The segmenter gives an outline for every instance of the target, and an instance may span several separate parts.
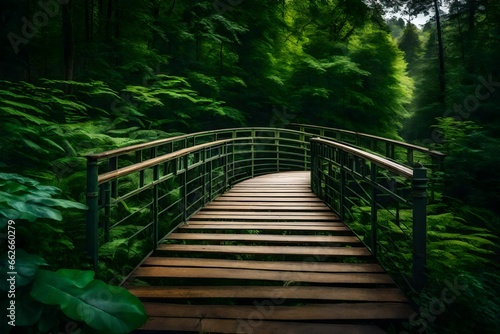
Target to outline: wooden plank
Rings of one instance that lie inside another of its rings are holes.
[[[257,207],[261,206],[274,207],[289,207],[299,205],[303,207],[314,208],[328,208],[324,203],[320,202],[306,202],[302,201],[296,202],[302,204],[291,204],[288,202],[265,202],[259,201],[245,202],[241,203],[239,202],[223,201],[219,201],[215,200],[207,205],[206,208],[210,207],[225,206],[252,206]]]
[[[295,334],[330,334],[334,333],[351,334],[384,334],[385,332],[375,326],[364,325],[331,324],[269,321],[262,321],[258,319],[245,320],[241,319],[215,319],[203,317],[201,318],[195,318],[155,317],[150,317],[147,323],[140,328],[144,330],[170,331],[183,332],[210,333],[245,334],[274,334],[278,333]]]
[[[231,230],[271,230],[294,231],[322,231],[351,232],[349,228],[345,226],[320,226],[298,225],[291,223],[288,225],[279,225],[257,224],[244,224],[246,225],[238,224],[219,224],[217,221],[212,224],[203,224],[195,225],[197,224],[182,225],[179,229],[213,229],[224,230],[222,229]]]
[[[245,190],[261,190],[265,191],[273,189],[277,189],[287,191],[291,191],[295,190],[300,191],[304,191],[311,192],[311,188],[309,184],[305,185],[287,185],[265,184],[255,184],[243,185],[235,184],[230,190],[230,191],[234,191],[236,190],[240,191]]]
[[[314,226],[318,227],[322,226],[327,227],[347,227],[344,223],[340,221],[314,221],[316,222],[308,221],[285,221],[281,222],[261,221],[233,221],[235,220],[227,221],[191,220],[186,223],[188,225],[209,225],[213,224],[222,225],[233,225],[240,224],[244,226],[248,225],[275,226],[281,226],[279,225],[288,226]]]
[[[318,212],[314,211],[294,212],[284,212],[280,211],[276,212],[274,211],[264,213],[267,216],[288,216],[300,218],[307,217],[324,217],[336,219],[338,220],[339,218],[337,215],[330,212]],[[203,209],[199,211],[200,216],[201,215],[222,216],[226,215],[228,216],[241,215],[241,213],[231,211],[213,210],[207,210]],[[245,216],[254,217],[260,217],[264,214],[261,212],[253,212],[245,212]]]
[[[166,298],[181,299],[204,298],[245,298],[252,299],[256,298],[280,300],[279,299],[295,300],[300,299],[319,300],[342,301],[364,301],[387,302],[408,302],[407,297],[397,288],[356,288],[334,287],[304,286],[288,286],[284,287],[276,286],[253,286],[249,289],[248,286],[143,286],[139,287],[128,287],[129,292],[140,298]]]
[[[354,264],[346,263],[317,262],[297,261],[275,261],[271,262],[263,261],[239,260],[216,259],[196,258],[180,258],[158,257],[150,257],[144,261],[143,265],[146,266],[194,267],[215,268],[255,269],[263,270],[286,271],[318,272],[331,273],[383,273],[384,269],[379,265],[375,263],[358,263]]]
[[[316,212],[331,212],[329,208],[325,206],[288,206],[271,206],[241,205],[208,205],[202,209],[202,212],[208,212],[218,210],[232,211],[230,210],[238,211],[242,211],[255,212],[259,211],[290,212],[296,211],[309,212],[307,211]]]
[[[265,193],[263,194],[279,192],[281,194],[286,194],[290,193],[295,194],[305,194],[309,195],[313,193],[312,192],[306,188],[302,189],[280,189],[276,187],[262,188],[250,187],[246,189],[242,189],[234,188],[229,191],[229,193]]]
[[[202,212],[204,213],[199,213],[193,216],[190,220],[208,219],[241,220],[256,220],[260,221],[265,220],[270,221],[274,220],[285,221],[287,220],[296,221],[312,220],[317,221],[339,221],[338,217],[332,214],[333,215],[326,214],[321,216],[317,215],[298,216],[285,213],[274,213],[270,212],[265,214],[260,214],[252,215],[244,213],[212,214]]]
[[[259,314],[266,320],[348,320],[399,319],[407,319],[414,312],[408,304],[404,303],[347,303],[316,305],[290,306],[279,306],[271,305],[273,310],[263,313],[262,307],[254,306],[214,305],[188,305],[172,304],[150,303],[144,303],[147,314],[154,317],[186,317],[232,319],[247,319],[253,314]]]
[[[281,255],[301,255],[344,256],[371,256],[371,253],[364,247],[338,247],[298,246],[243,246],[221,245],[189,245],[167,244],[162,244],[157,247],[157,251],[190,252],[219,253],[254,254]]]
[[[357,243],[362,243],[357,236],[333,236],[291,235],[254,234],[227,234],[215,233],[211,234],[203,233],[172,233],[166,238],[169,240],[205,240],[228,241],[252,241],[269,242],[292,243],[346,243],[350,244]]]
[[[387,274],[381,273],[327,273],[305,272],[276,271],[264,270],[232,269],[220,268],[216,270],[212,268],[171,267],[157,267],[150,266],[138,268],[132,276],[145,278],[147,277],[168,278],[225,279],[276,281],[286,282],[324,283],[331,284],[383,284],[394,285],[393,281]]]
[[[228,192],[224,194],[219,197],[225,198],[223,197],[290,197],[311,198],[317,198],[315,197],[317,196],[312,193],[302,193],[304,192],[292,193],[272,192],[263,194],[259,193],[253,193],[249,192],[245,193],[236,193]]]
[[[263,202],[288,202],[319,203],[323,203],[318,197],[312,196],[304,196],[301,194],[288,194],[276,195],[271,193],[265,194],[261,194],[257,193],[253,194],[247,193],[227,193],[220,196],[214,201],[226,201],[239,202],[243,201],[252,202],[258,201]]]
[[[250,185],[289,185],[294,186],[301,185],[311,185],[309,180],[310,174],[306,177],[298,178],[292,178],[288,177],[280,179],[270,178],[267,179],[265,178],[260,179],[262,176],[252,179],[247,180],[240,183],[241,186]]]
[[[268,202],[291,202],[308,203],[312,202],[323,203],[319,198],[315,197],[300,198],[298,197],[263,197],[265,196],[260,197],[238,196],[223,196],[218,197],[215,201],[222,202],[220,201],[243,202],[251,202],[255,201]]]

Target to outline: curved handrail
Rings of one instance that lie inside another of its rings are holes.
[[[379,156],[350,146],[333,141],[319,138],[311,138],[311,142],[315,142],[322,143],[349,153],[357,157],[370,161],[383,168],[395,173],[400,176],[410,179],[413,177],[413,171],[409,168],[387,159],[385,159]]]
[[[218,136],[222,134],[230,134],[234,137],[235,134],[242,132],[268,131],[273,130],[284,132],[297,134],[301,133],[300,131],[281,128],[259,127],[242,127],[240,128],[228,128],[192,133],[166,138],[145,143],[137,144],[125,147],[87,155],[87,159],[96,161],[99,160],[112,158],[131,153],[139,150],[143,150],[151,148],[155,148],[164,145],[180,142],[187,142],[190,140],[194,140],[193,146],[196,145],[196,139],[211,136],[216,139],[208,140],[212,141],[218,140]]]
[[[442,169],[443,160],[447,156],[444,153],[420,146],[396,140],[386,138],[364,133],[341,129],[322,126],[295,123],[291,123],[287,126],[298,129],[297,130],[308,134],[322,137],[335,139],[342,142],[346,142],[348,140],[344,136],[351,136],[351,144],[371,150],[383,155],[388,158],[396,159],[394,149],[397,147],[406,150],[405,154],[407,162],[399,160],[397,161],[408,166],[412,166],[414,162],[413,156],[413,152],[419,152],[428,156],[432,159],[436,169],[438,170]],[[379,142],[386,146],[382,149],[386,152],[377,152],[376,147]],[[369,139],[370,145],[361,145],[361,139]]]
[[[403,147],[410,148],[416,151],[419,151],[423,153],[426,153],[432,156],[447,156],[444,153],[437,151],[424,147],[413,144],[391,139],[373,135],[359,132],[342,129],[326,127],[322,126],[312,125],[297,123],[291,123],[287,125],[289,126],[303,128],[304,129],[299,131],[308,132],[304,130],[307,128],[308,128],[341,133],[354,135],[366,138],[373,139],[397,145]]]
[[[425,285],[426,245],[426,206],[427,170],[420,165],[416,165],[411,169],[398,163],[347,145],[334,141],[317,138],[311,138],[311,189],[320,198],[347,224],[354,223],[366,226],[370,232],[366,236],[369,241],[367,245],[375,256],[378,256],[377,248],[384,248],[383,257],[388,256],[386,245],[396,245],[390,234],[397,230],[396,236],[405,236],[405,242],[410,243],[412,248],[405,250],[412,253],[412,263],[407,265],[411,270],[412,282],[408,282],[405,274],[402,275],[405,282],[417,290],[421,289]],[[354,218],[360,212],[362,207],[369,207],[369,218],[361,216]],[[411,211],[411,215],[405,214],[406,219],[401,218],[402,209]],[[400,261],[391,261],[400,273]],[[367,233],[363,228],[360,233]],[[387,217],[379,219],[379,215]]]
[[[253,176],[288,170],[308,170],[310,165],[309,152],[309,136],[296,130],[265,128],[237,128],[202,132],[164,139],[87,156],[87,205],[89,209],[87,213],[87,251],[93,260],[93,265],[97,269],[98,250],[101,244],[113,239],[112,230],[119,226],[138,225],[133,235],[127,235],[127,241],[142,233],[148,235],[154,250],[160,239],[177,226],[187,220],[207,203],[236,183]],[[143,216],[141,212],[149,213],[153,220],[145,225],[137,216]],[[134,203],[134,210],[129,209],[130,203]]]
[[[161,163],[193,153],[202,149],[211,147],[240,140],[244,140],[253,139],[250,137],[241,138],[222,140],[216,141],[198,145],[183,149],[151,159],[125,167],[121,168],[102,174],[98,176],[98,185],[114,179],[121,177],[126,176],[135,172],[138,172]]]
[[[162,237],[187,220],[203,206],[237,182],[258,175],[287,170],[311,170],[316,176],[312,181],[318,191],[318,175],[339,174],[332,171],[331,166],[341,167],[341,171],[362,177],[363,182],[373,184],[383,191],[387,190],[375,180],[366,176],[368,170],[382,169],[399,176],[414,181],[414,170],[397,162],[354,146],[347,138],[344,143],[327,139],[328,131],[323,131],[324,138],[315,138],[317,134],[290,129],[254,127],[212,130],[177,136],[99,153],[87,155],[87,242],[87,249],[97,268],[99,240],[109,241],[114,227],[140,223],[135,232],[127,240],[148,234],[153,250]],[[321,146],[335,149],[320,159],[317,149]],[[386,145],[395,145],[395,141],[366,134],[370,140],[383,140]],[[329,171],[322,170],[317,163],[318,158],[330,166]],[[413,144],[400,143],[405,147],[413,153]],[[374,165],[370,168],[362,167],[363,161],[368,161]],[[141,223],[141,219],[150,215],[153,221]],[[134,210],[129,209],[126,204],[133,200]],[[341,154],[346,154],[352,161],[336,160],[346,158]],[[333,190],[332,184],[328,184],[327,189]],[[315,157],[311,160],[311,151]],[[341,130],[346,134],[352,132]]]

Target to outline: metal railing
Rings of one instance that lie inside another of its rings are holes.
[[[427,181],[424,168],[409,169],[409,159],[403,163],[397,160],[403,156],[414,157],[414,151],[431,158],[443,159],[444,155],[427,149],[379,137],[342,130],[298,124],[300,130],[265,128],[242,128],[208,131],[173,137],[87,156],[87,250],[97,271],[100,255],[103,263],[114,262],[109,257],[109,248],[121,246],[128,252],[126,263],[137,264],[150,254],[165,237],[209,202],[235,184],[258,175],[291,170],[312,170],[312,188],[360,236],[376,256],[391,263],[401,259],[390,259],[391,255],[400,251],[390,248],[405,242],[413,257],[412,273],[403,272],[402,278],[412,277],[412,286],[419,289],[425,281],[425,197]],[[321,139],[312,139],[316,128],[322,136],[340,139],[343,143]],[[387,150],[376,155],[352,146],[357,145],[371,151],[384,145]],[[386,155],[396,158],[389,161]],[[408,221],[409,212],[414,216]]]
[[[441,152],[432,150],[428,148],[404,142],[363,133],[341,129],[312,125],[293,123],[286,125],[291,129],[306,133],[312,136],[335,140],[347,144],[359,147],[382,156],[411,168],[415,163],[419,163],[433,171],[439,171],[443,169],[445,154]]]
[[[311,138],[311,187],[314,193],[324,201],[363,241],[384,266],[387,270],[400,274],[401,282],[418,291],[425,285],[426,279],[425,269],[426,265],[426,217],[427,183],[426,168],[419,164],[410,168],[379,156],[338,142],[317,138]]]
[[[124,262],[138,263],[152,252],[163,238],[212,200],[229,189],[232,185],[248,178],[269,173],[294,170],[310,170],[309,147],[309,136],[297,131],[282,129],[260,128],[242,128],[203,132],[170,138],[87,156],[87,204],[89,208],[86,221],[87,229],[87,251],[92,260],[93,267],[98,270],[100,253],[105,253],[107,257],[110,253],[104,251],[106,247],[123,247],[130,257]]]

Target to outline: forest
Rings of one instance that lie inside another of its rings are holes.
[[[500,154],[500,2],[496,0],[199,0],[83,0],[4,0],[0,1],[0,253],[0,307],[8,312],[10,243],[9,232],[14,226],[17,269],[16,298],[17,305],[16,328],[2,318],[1,333],[94,332],[130,332],[146,321],[140,303],[118,286],[123,274],[111,269],[101,277],[92,271],[84,250],[86,155],[182,134],[215,129],[257,126],[286,127],[288,123],[306,123],[361,132],[432,148],[446,154],[444,171],[439,176],[439,202],[429,206],[428,223],[431,227],[428,287],[414,298],[420,307],[420,317],[409,320],[400,330],[407,333],[496,333],[500,327],[500,249]],[[96,317],[87,318],[81,311],[85,300],[103,292],[120,296]],[[454,301],[437,310],[435,306],[445,288],[454,280],[463,286]],[[426,14],[427,22],[420,27],[410,22],[417,14]],[[74,297],[69,301],[61,295],[70,290]],[[59,291],[46,295],[47,288]]]

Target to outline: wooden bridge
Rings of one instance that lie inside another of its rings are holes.
[[[123,281],[123,285],[144,302],[149,320],[139,331],[218,333],[384,333],[386,329],[408,319],[414,311],[403,291],[419,290],[425,283],[425,208],[428,179],[426,171],[434,172],[440,168],[443,155],[424,148],[382,138],[336,129],[297,125],[297,130],[261,128],[220,130],[182,136],[88,156],[88,204],[87,229],[88,250],[96,268],[115,265],[102,249],[111,244],[126,244],[130,261],[135,259],[139,263]],[[412,166],[415,157],[427,166]]]

